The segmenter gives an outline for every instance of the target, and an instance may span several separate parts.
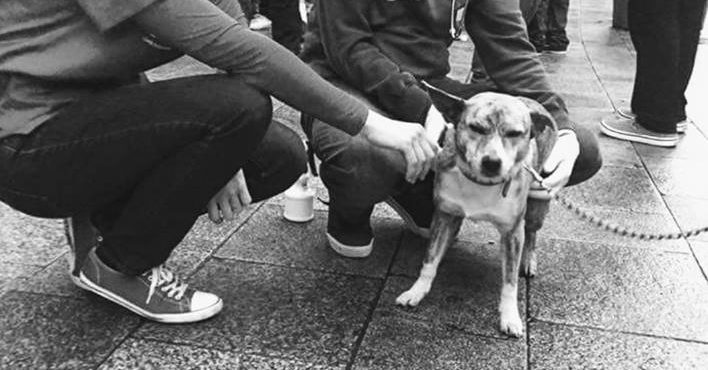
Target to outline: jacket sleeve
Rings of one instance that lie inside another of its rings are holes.
[[[570,122],[566,105],[560,96],[553,91],[548,80],[543,66],[536,55],[534,48],[528,39],[526,27],[519,6],[518,0],[478,0],[470,3],[468,7],[465,19],[465,26],[473,40],[486,71],[501,91],[509,94],[524,96],[535,100],[542,104],[551,114],[557,122],[559,129],[569,129],[574,130],[574,125]]]
[[[343,81],[372,98],[385,111],[397,119],[422,123],[425,121],[431,102],[426,92],[419,87],[413,75],[400,69],[398,65],[381,52],[373,43],[372,32],[367,16],[371,6],[377,0],[325,0],[316,2],[316,21],[319,27],[320,37],[326,57],[332,68]]]
[[[154,35],[159,42],[177,49],[209,65],[241,78],[248,84],[271,95],[296,108],[353,135],[358,133],[366,121],[368,110],[364,104],[328,83],[289,51],[266,37],[249,30],[246,24],[223,11],[207,0],[164,0],[156,3],[131,18],[145,32]]]

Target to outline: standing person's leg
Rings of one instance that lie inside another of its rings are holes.
[[[566,28],[567,24],[569,7],[569,0],[550,0],[548,6],[547,17],[547,24],[546,38],[547,46],[546,50],[557,53],[566,53],[569,42],[566,32]]]
[[[680,32],[679,42],[680,46],[679,54],[678,71],[679,84],[678,88],[681,93],[681,99],[683,111],[683,120],[686,120],[685,111],[685,106],[687,102],[685,98],[685,92],[688,86],[693,70],[702,27],[704,20],[707,2],[706,0],[682,0],[679,9],[678,16],[680,20],[679,24]]]
[[[104,209],[110,208],[110,221],[99,226],[103,241],[85,263],[80,280],[82,285],[150,319],[174,322],[192,321],[212,316],[222,307],[217,297],[192,290],[159,267],[189,230],[209,200],[244,164],[261,141],[270,121],[271,107],[269,98],[234,78],[223,76],[210,76],[123,87],[90,96],[73,104],[29,135],[6,138],[1,143],[0,171],[10,175],[0,180],[0,194],[3,200],[19,210],[41,217],[65,217],[87,212],[100,219]]]
[[[535,47],[537,52],[541,52],[545,50],[546,44],[547,23],[549,0],[538,0],[537,5],[536,3],[532,13],[529,13],[530,17],[527,21],[527,27],[530,41]]]
[[[291,51],[296,55],[300,53],[304,32],[304,25],[301,18],[299,10],[299,0],[261,0],[260,5],[260,12],[272,21],[272,35],[273,39]]]
[[[637,53],[636,72],[631,106],[639,124],[646,129],[661,133],[676,133],[676,123],[684,119],[681,82],[679,71],[680,51],[680,37],[679,2],[672,0],[629,0],[628,17],[630,34]]]

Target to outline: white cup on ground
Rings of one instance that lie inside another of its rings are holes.
[[[283,217],[287,220],[294,222],[306,222],[311,221],[314,217],[314,202],[316,191],[308,185],[310,175],[306,173],[300,176],[300,178],[288,189],[284,193],[285,198],[284,202]]]

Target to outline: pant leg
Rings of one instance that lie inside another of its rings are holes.
[[[569,0],[550,0],[548,6],[547,15],[546,38],[549,43],[553,43],[567,45],[569,41],[566,34],[566,30],[568,18],[569,4]]]
[[[679,9],[679,21],[680,35],[679,40],[680,46],[679,55],[678,76],[679,80],[678,89],[681,93],[681,101],[683,109],[684,118],[685,120],[685,104],[686,106],[685,92],[688,86],[693,70],[702,27],[704,20],[707,2],[706,0],[682,0]]]
[[[648,129],[658,132],[674,133],[676,129],[676,123],[685,119],[683,96],[679,71],[680,51],[679,12],[679,2],[672,0],[629,0],[628,9],[628,19],[630,34],[637,53],[636,72],[631,105],[639,123]]]
[[[261,0],[260,7],[260,12],[272,21],[272,35],[273,39],[297,55],[300,52],[304,34],[304,25],[301,18],[299,10],[299,0]]]
[[[41,217],[66,217],[85,212],[98,216],[109,204],[115,217],[110,228],[101,230],[105,241],[97,251],[104,260],[124,273],[137,274],[162,263],[189,230],[198,216],[203,213],[208,200],[242,167],[261,141],[270,122],[271,107],[269,98],[235,78],[220,75],[175,80],[145,85],[126,86],[85,98],[64,109],[60,114],[27,136],[16,135],[2,141],[5,155],[0,158],[0,172],[10,175],[0,180],[0,194],[3,200],[19,210]]]
[[[280,193],[290,187],[303,173],[307,172],[307,158],[305,146],[300,136],[292,130],[279,122],[273,121],[270,125],[263,139],[243,167],[244,173],[249,191],[254,202],[265,200]]]

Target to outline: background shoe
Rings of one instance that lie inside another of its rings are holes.
[[[329,246],[337,253],[345,257],[354,258],[364,258],[369,256],[373,248],[373,231],[370,225],[370,213],[363,213],[359,220],[355,220],[341,216],[332,204],[330,204],[328,215],[327,236]]]
[[[632,111],[630,108],[621,108],[616,111],[621,117],[629,119],[636,119],[636,115]],[[676,129],[677,133],[682,134],[686,132],[688,124],[693,122],[688,118],[682,121],[681,121],[676,124]]]
[[[90,250],[96,247],[102,240],[100,233],[94,226],[91,221],[88,213],[78,215],[64,220],[65,235],[71,251],[67,255],[70,268],[70,274],[75,283],[79,284],[78,278],[80,270]]]
[[[679,138],[677,133],[661,133],[648,130],[637,123],[635,119],[630,119],[613,115],[600,121],[600,124],[602,133],[613,138],[662,147],[673,147],[677,145]]]
[[[566,43],[558,43],[548,42],[545,46],[543,50],[543,51],[548,52],[554,54],[566,54],[568,50],[568,46],[570,46]]]
[[[255,14],[253,18],[249,23],[249,27],[251,30],[258,31],[265,30],[271,28],[272,24],[272,22],[266,17],[260,14]]]
[[[79,276],[83,288],[118,304],[141,316],[154,321],[165,323],[187,323],[199,321],[212,317],[222,310],[223,304],[222,300],[213,294],[197,291],[191,288],[168,269],[162,266],[154,268],[140,276],[130,276],[114,270],[104,264],[98,257],[94,248],[89,253]]]

